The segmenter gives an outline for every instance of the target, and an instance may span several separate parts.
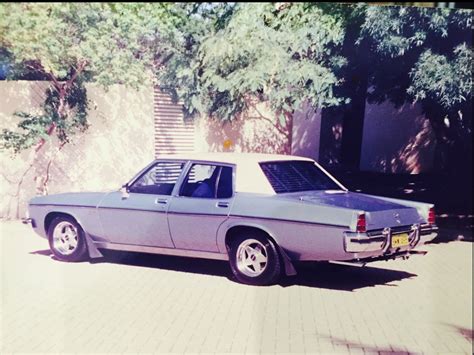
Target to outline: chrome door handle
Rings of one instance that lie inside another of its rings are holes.
[[[229,203],[227,202],[218,202],[217,205],[217,207],[224,208],[225,208],[229,207]]]
[[[168,200],[167,199],[157,198],[155,201],[156,204],[167,204]]]

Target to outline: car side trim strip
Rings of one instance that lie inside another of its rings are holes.
[[[97,248],[122,251],[138,252],[167,255],[189,257],[209,259],[228,261],[229,259],[227,254],[210,252],[193,250],[189,250],[168,248],[164,248],[151,246],[137,245],[123,244],[104,242],[94,243]]]
[[[98,206],[94,205],[83,205],[65,204],[46,203],[45,204],[39,203],[36,203],[32,204],[28,204],[31,206],[39,206],[43,207],[47,206],[62,207],[71,207],[88,208],[94,208],[94,209]]]
[[[345,225],[341,225],[329,224],[320,222],[306,221],[290,220],[286,219],[274,218],[270,217],[254,216],[236,215],[230,214],[229,217],[230,219],[234,218],[243,219],[250,219],[265,220],[279,222],[292,223],[297,224],[316,225],[328,227],[339,228],[344,228],[349,229],[349,226]]]
[[[222,216],[223,214],[215,213],[217,214],[203,213],[179,212],[162,211],[158,210],[144,209],[133,208],[127,207],[127,208],[107,206],[89,206],[73,205],[51,204],[34,204],[40,206],[48,206],[71,207],[90,208],[107,209],[124,210],[137,211],[157,213],[163,213],[180,215],[206,216],[211,217]],[[319,222],[307,221],[300,221],[260,216],[256,216],[234,215],[231,214],[227,216],[230,218],[249,219],[266,220],[280,222],[299,224],[322,225],[322,226],[338,228],[350,228],[346,225],[339,225],[323,223]]]

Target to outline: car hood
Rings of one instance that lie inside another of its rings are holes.
[[[39,196],[35,197],[29,201],[29,205],[64,205],[69,206],[92,207],[96,207],[104,196],[111,192],[76,192],[72,193],[65,193],[55,194],[43,196]]]

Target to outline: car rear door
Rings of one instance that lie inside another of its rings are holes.
[[[108,194],[101,202],[98,208],[100,218],[107,241],[112,243],[174,248],[169,229],[166,215],[171,198],[172,192],[185,166],[186,161],[159,161],[151,166],[128,186],[128,196],[124,195],[119,191]]]
[[[176,248],[182,249],[215,252],[219,252],[216,241],[218,227],[228,218],[233,201],[234,181],[234,166],[223,164],[192,162],[178,192],[172,199],[168,211],[168,221],[173,241]]]

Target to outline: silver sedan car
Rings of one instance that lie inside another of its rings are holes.
[[[293,265],[295,261],[337,261],[367,263],[371,261],[406,257],[412,253],[414,248],[431,240],[437,235],[433,205],[350,192],[339,182],[313,160],[295,156],[260,154],[207,153],[198,154],[162,156],[147,166],[119,190],[109,192],[81,193],[68,193],[35,197],[29,203],[29,215],[27,219],[38,234],[47,239],[55,257],[66,262],[101,257],[103,249],[150,253],[223,260],[227,260],[236,279],[243,283],[261,285],[275,283],[282,274],[291,275],[296,273]]]

